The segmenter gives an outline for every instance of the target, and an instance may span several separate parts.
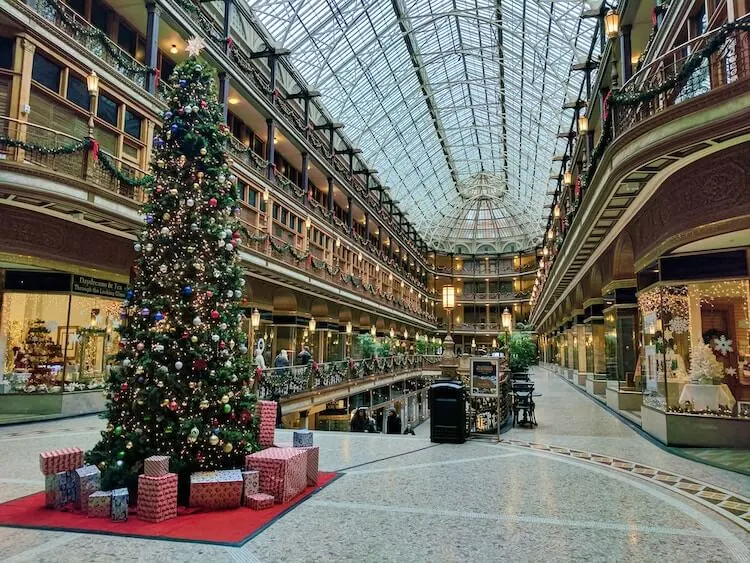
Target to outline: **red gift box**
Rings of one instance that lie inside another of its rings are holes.
[[[82,449],[76,447],[74,448],[67,448],[43,452],[40,453],[40,469],[44,475],[53,475],[61,472],[74,470],[84,465],[83,459],[84,453]]]
[[[248,501],[249,497],[259,492],[260,475],[258,471],[242,471],[243,483],[243,503],[245,506],[249,506]]]
[[[306,452],[307,458],[307,486],[313,486],[317,485],[319,466],[319,446],[312,446],[301,448]]]
[[[307,487],[307,454],[303,448],[269,448],[246,456],[245,465],[245,470],[255,470],[260,472],[260,492],[273,495],[277,504],[287,502],[299,494]]]
[[[160,522],[177,516],[177,499],[178,477],[174,472],[159,476],[140,475],[138,480],[137,513],[139,519],[151,522]]]
[[[254,510],[260,510],[270,508],[274,505],[274,496],[262,493],[256,493],[249,496],[247,500],[247,506]]]
[[[169,464],[170,460],[169,456],[152,456],[144,460],[144,474],[148,476],[158,477],[169,474]]]
[[[274,401],[264,401],[262,400],[257,402],[257,415],[259,419],[259,445],[263,448],[271,447],[274,441],[277,411],[277,403]]]
[[[221,471],[198,472],[190,474],[190,496],[189,503],[190,507],[198,507],[212,510],[236,508],[241,506],[243,483],[243,478],[240,470],[219,470]]]

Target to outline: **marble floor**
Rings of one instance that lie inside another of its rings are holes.
[[[428,424],[418,427],[416,437],[317,432],[315,438],[321,449],[321,469],[340,471],[345,475],[288,513],[241,548],[70,533],[0,528],[0,562],[171,561],[251,562],[260,561],[366,561],[381,562],[440,561],[679,561],[750,561],[750,532],[709,505],[651,479],[602,464],[603,459],[625,460],[692,482],[731,492],[738,497],[750,497],[750,478],[677,457],[654,446],[600,406],[551,373],[538,369],[533,376],[541,396],[536,399],[539,426],[533,429],[512,429],[500,444],[491,440],[472,441],[462,445],[430,444]],[[56,447],[93,445],[103,424],[96,416],[0,428],[0,502],[37,491],[42,488],[37,452]],[[278,431],[278,441],[290,441],[289,431]],[[523,444],[544,444],[534,449]]]

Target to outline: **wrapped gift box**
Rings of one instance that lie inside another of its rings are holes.
[[[306,452],[307,458],[307,486],[316,486],[318,477],[319,467],[319,446],[310,446],[312,447],[301,448]]]
[[[178,476],[174,472],[159,476],[140,475],[138,482],[137,505],[137,515],[139,519],[151,522],[160,522],[177,516],[177,500]]]
[[[298,431],[294,431],[293,436],[293,447],[309,447],[313,446],[313,433],[308,430],[302,430]]]
[[[45,475],[45,506],[50,507],[55,507],[56,503],[57,493],[57,475]]]
[[[83,459],[84,455],[82,448],[67,448],[43,452],[40,453],[40,469],[44,475],[53,475],[60,472],[74,470],[84,465]]]
[[[75,506],[84,512],[87,512],[87,503],[89,497],[92,493],[101,490],[101,475],[99,469],[94,466],[85,466],[77,469],[73,472],[75,485]]]
[[[249,497],[255,494],[259,493],[259,480],[260,476],[258,471],[242,471],[243,483],[243,503],[245,506],[249,506],[248,501]]]
[[[256,493],[249,496],[247,500],[247,506],[254,510],[260,510],[270,508],[274,506],[275,501],[273,496],[268,494],[260,493]]]
[[[277,408],[277,403],[274,401],[264,401],[262,400],[257,402],[257,408],[259,421],[259,443],[262,448],[271,447],[274,442]]]
[[[245,456],[245,470],[255,470],[260,472],[260,492],[273,495],[277,504],[287,502],[299,494],[306,488],[307,480],[307,452],[301,448],[270,448]]]
[[[189,503],[190,507],[197,507],[212,510],[236,508],[241,506],[243,483],[243,477],[240,470],[219,470],[221,471],[197,472],[190,475],[190,496]]]
[[[89,517],[98,517],[111,518],[111,509],[112,491],[97,491],[89,495],[87,506]]]
[[[152,456],[144,460],[144,474],[148,476],[159,477],[169,473],[169,464],[170,460],[169,456]]]
[[[128,500],[129,494],[127,488],[120,488],[112,491],[111,510],[112,521],[126,521],[128,518]]]
[[[71,503],[76,503],[76,497],[75,474],[73,471],[64,471],[58,472],[55,476],[56,484],[55,502],[54,504],[55,508],[60,509]]]

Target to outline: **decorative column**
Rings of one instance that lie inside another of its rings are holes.
[[[353,214],[352,197],[347,195],[348,209],[347,223],[348,231],[349,235],[351,236],[353,229]]]
[[[33,62],[36,45],[25,37],[17,37],[14,52],[13,68],[15,72],[12,81],[12,92],[10,114],[18,119],[18,123],[9,122],[8,133],[10,137],[14,137],[24,143],[27,139],[28,107],[29,109]],[[23,162],[25,157],[25,151],[18,147],[15,151],[15,160]]]
[[[309,155],[306,151],[301,154],[302,171],[301,169],[301,187],[304,192],[304,201],[305,205],[309,205],[309,201],[310,197],[308,185],[309,185],[308,173],[309,161]]]
[[[219,100],[218,100],[222,107],[223,120],[226,124],[228,120],[228,101],[229,81],[229,77],[226,72],[221,71],[218,75],[219,84],[218,85],[218,96]]]
[[[628,81],[632,75],[632,58],[631,35],[632,25],[623,25],[620,29],[620,35],[619,39],[620,43],[621,68],[622,82],[624,83]]]
[[[327,180],[328,190],[327,197],[328,209],[329,213],[333,213],[334,209],[334,180],[332,177],[328,177]]]
[[[266,157],[268,162],[267,177],[271,182],[275,182],[275,145],[274,141],[275,135],[275,122],[273,118],[269,118],[266,120],[267,128]]]
[[[147,13],[146,36],[146,57],[145,64],[150,69],[146,77],[146,90],[152,94],[156,94],[157,82],[157,76],[158,70],[156,69],[158,52],[158,37],[160,17],[160,10],[155,2],[146,2]]]

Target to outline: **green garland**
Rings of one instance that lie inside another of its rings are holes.
[[[69,154],[73,154],[79,152],[88,148],[89,144],[88,139],[63,145],[51,147],[34,143],[30,143],[2,136],[0,136],[0,147],[20,148],[27,151],[48,155]]]
[[[99,151],[97,163],[114,178],[130,187],[142,187],[151,184],[153,181],[153,176],[145,175],[140,178],[135,178],[124,173],[117,167],[106,153]]]
[[[19,148],[29,152],[33,152],[45,155],[70,155],[84,151],[90,151],[93,147],[93,140],[89,137],[76,142],[63,145],[53,146],[41,145],[37,143],[31,143],[9,138],[4,136],[0,136],[0,147]],[[97,163],[114,178],[126,185],[130,187],[142,187],[148,185],[153,181],[153,177],[149,175],[144,176],[141,178],[134,178],[124,173],[118,168],[107,154],[100,150],[98,152]]]
[[[97,28],[92,26],[85,26],[78,22],[68,11],[66,6],[59,0],[39,0],[39,3],[51,7],[65,24],[70,27],[77,33],[82,35],[88,38],[97,40],[102,47],[114,58],[118,65],[131,72],[138,73],[147,73],[156,70],[146,66],[124,55],[120,47],[113,42],[104,32]]]

